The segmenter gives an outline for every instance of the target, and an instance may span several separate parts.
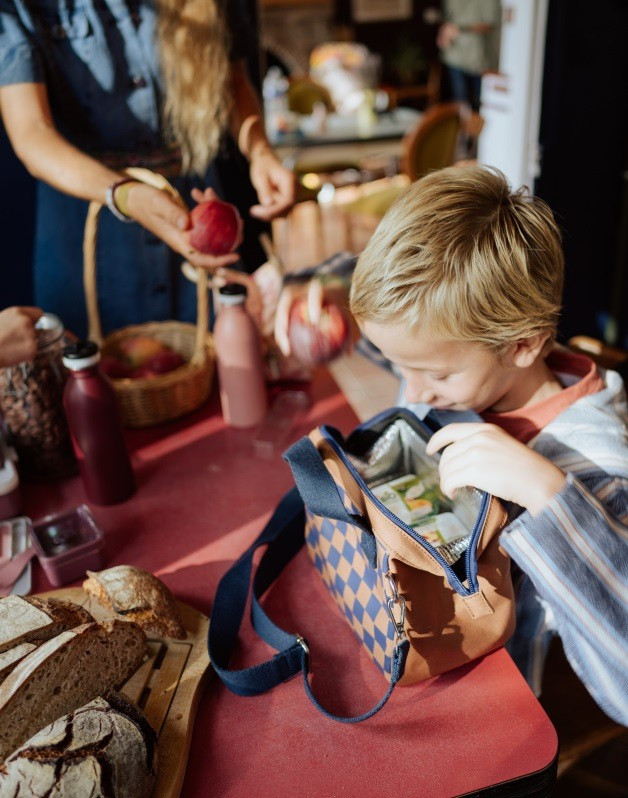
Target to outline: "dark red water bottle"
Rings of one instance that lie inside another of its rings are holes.
[[[101,505],[116,504],[129,498],[135,491],[135,480],[123,434],[114,390],[108,378],[100,372],[98,365],[100,354],[97,345],[90,341],[80,341],[65,348],[63,352],[63,363],[70,373],[65,387],[63,401],[75,453],[87,495],[92,502]]]

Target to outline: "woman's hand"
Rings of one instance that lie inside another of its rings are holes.
[[[444,447],[439,464],[442,491],[452,499],[458,488],[471,486],[517,504],[527,509],[534,515],[542,511],[552,497],[563,487],[566,478],[564,472],[544,457],[512,437],[498,426],[480,423],[453,423],[435,432],[425,448],[431,456]]]
[[[224,268],[219,268],[212,282],[212,287],[219,288],[227,283],[231,282],[240,284],[245,286],[247,290],[246,307],[247,311],[254,321],[259,329],[261,329],[263,304],[262,297],[260,290],[252,275],[232,269]]]
[[[257,192],[261,204],[250,207],[251,216],[267,221],[286,214],[295,203],[296,178],[293,172],[284,167],[270,148],[264,147],[252,154],[250,166],[250,172],[251,180]]]
[[[192,247],[189,240],[190,216],[188,210],[167,193],[146,184],[138,182],[132,184],[127,194],[126,209],[129,216],[169,245],[172,249],[180,254],[193,265],[213,272],[219,268],[228,266],[238,261],[239,255],[235,253],[219,256],[215,256],[199,252]],[[203,193],[199,191],[192,196],[199,201],[216,197],[210,189]]]
[[[327,302],[336,304],[345,310],[353,330],[352,341],[356,340],[359,336],[359,332],[348,311],[348,292],[346,284],[343,279],[332,274],[323,275],[319,278],[313,278],[306,282],[298,283],[288,283],[282,290],[278,303],[274,325],[274,337],[280,351],[287,357],[291,354],[291,350],[288,333],[291,307],[297,298],[306,296],[309,320],[312,325],[317,325],[320,320],[323,305]]]
[[[33,360],[36,353],[36,334],[34,325],[43,313],[39,308],[31,307],[10,307],[0,312],[0,367],[10,366],[25,361]]]
[[[279,298],[274,325],[274,336],[276,344],[284,356],[288,357],[291,353],[288,333],[290,310],[296,298],[307,294],[308,313],[311,323],[315,325],[319,322],[324,299],[324,291],[321,282],[315,278],[306,283],[290,283],[284,287]]]
[[[437,46],[441,49],[447,49],[460,34],[460,30],[458,26],[450,22],[445,22],[440,28],[437,35]]]

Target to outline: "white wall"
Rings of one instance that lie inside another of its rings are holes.
[[[539,129],[545,34],[548,0],[504,0],[502,7],[502,22],[499,73],[485,75],[482,82],[481,114],[485,121],[478,148],[478,160],[482,163],[496,166],[504,172],[513,186],[526,185],[532,188],[539,169],[538,135]]]

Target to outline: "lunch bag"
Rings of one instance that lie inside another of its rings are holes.
[[[438,425],[429,414],[423,421],[404,408],[394,408],[359,426],[345,441],[334,427],[321,426],[293,445],[283,456],[290,466],[297,486],[284,497],[260,536],[219,582],[209,629],[208,648],[215,670],[228,688],[239,695],[257,695],[302,672],[305,688],[316,707],[338,721],[353,722],[369,718],[385,704],[396,684],[408,685],[458,667],[504,644],[514,630],[514,607],[508,555],[499,545],[498,535],[506,521],[505,509],[495,497],[470,487],[459,491],[451,503],[438,492],[437,460],[425,454],[425,445]],[[314,698],[308,678],[309,644],[299,635],[290,634],[277,627],[261,608],[260,599],[305,542],[313,564],[344,615],[378,667],[390,681],[385,696],[368,712],[352,719],[330,715]],[[270,661],[249,669],[229,670],[229,663],[236,644],[248,593],[254,552],[261,546],[267,546],[253,579],[250,618],[257,633],[279,652]],[[410,484],[414,493],[400,491]],[[445,528],[454,536],[446,540]],[[421,515],[428,510],[433,514],[426,518]],[[434,508],[447,511],[434,515]]]

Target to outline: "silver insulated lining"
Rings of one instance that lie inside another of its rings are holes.
[[[433,483],[439,483],[438,467],[435,459],[425,453],[426,443],[418,432],[403,419],[398,419],[386,428],[371,448],[361,457],[349,454],[350,461],[367,484],[371,488],[406,474],[433,475]],[[453,501],[446,499],[450,510],[468,531],[467,535],[438,547],[437,550],[449,564],[454,564],[468,548],[470,537],[481,508],[482,494],[474,488],[464,488],[457,491]],[[416,531],[420,535],[420,526]]]

